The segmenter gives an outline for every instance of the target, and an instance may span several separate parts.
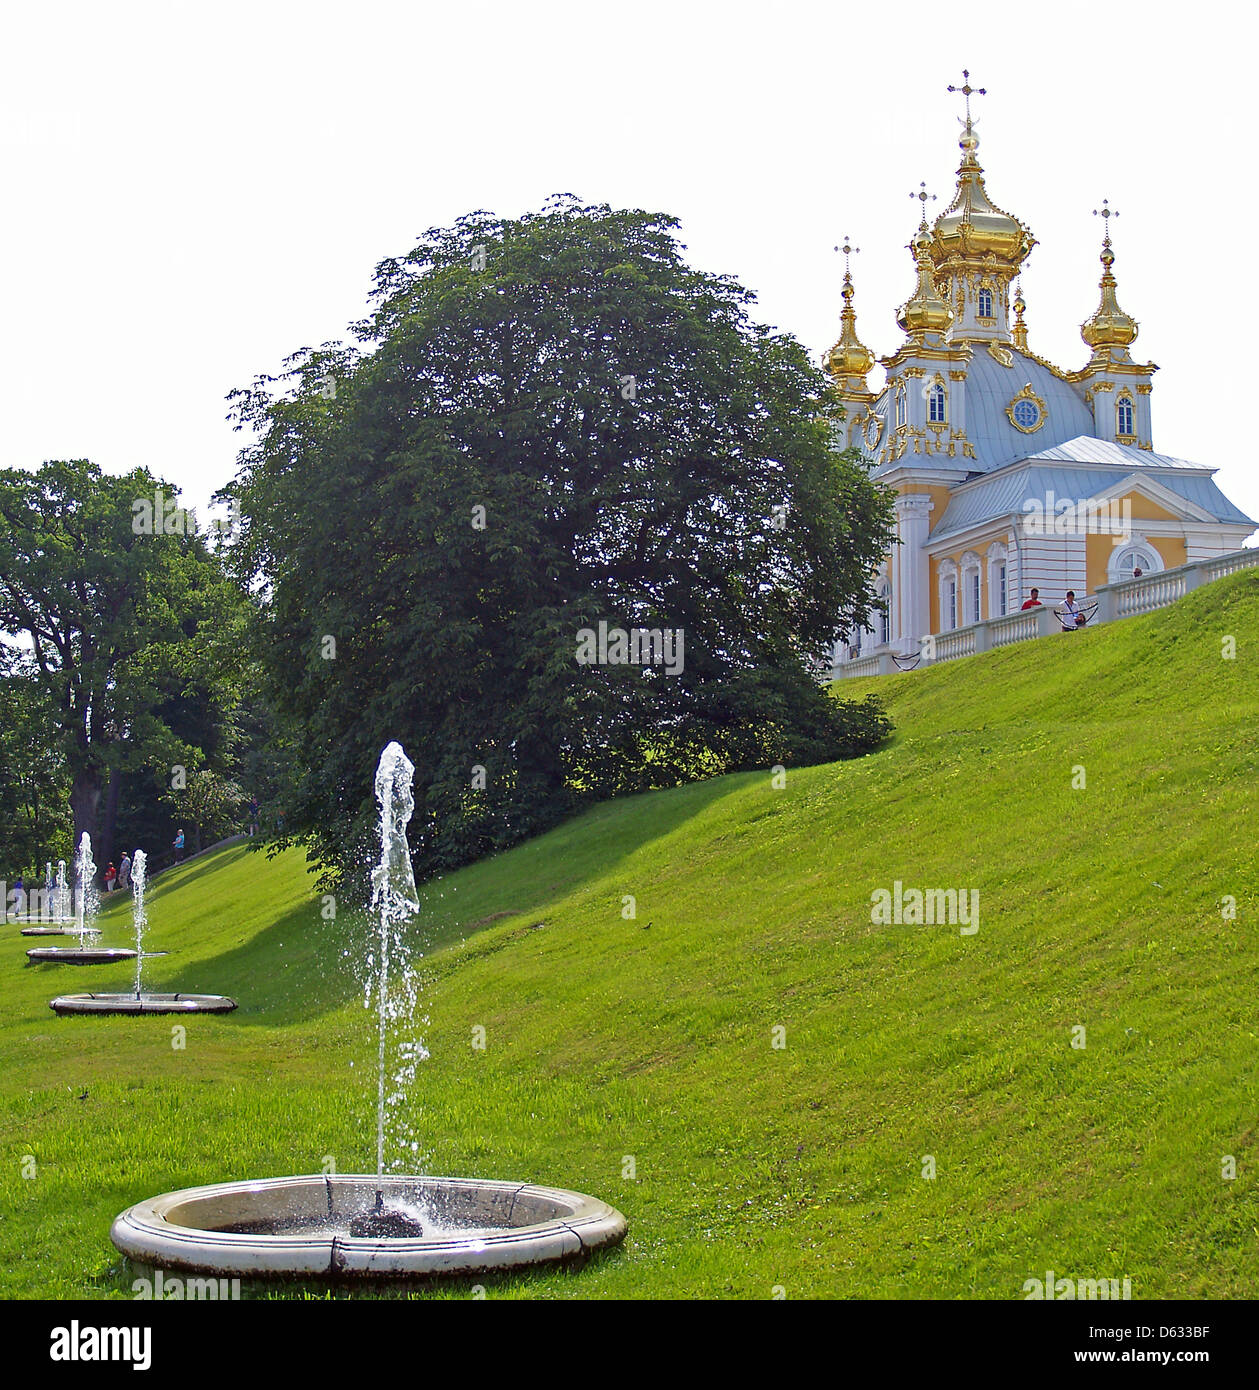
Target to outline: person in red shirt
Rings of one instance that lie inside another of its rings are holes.
[[[1022,611],[1039,606],[1042,606],[1038,596],[1039,592],[1039,588],[1031,588],[1031,597],[1022,604]]]

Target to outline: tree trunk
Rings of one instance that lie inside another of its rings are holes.
[[[70,798],[74,827],[73,845],[76,852],[84,831],[91,835],[94,847],[97,839],[97,821],[101,792],[99,777],[95,769],[84,769],[77,773],[72,784]]]
[[[117,862],[119,856],[115,852],[116,825],[123,780],[123,775],[119,769],[112,769],[105,794],[105,802],[100,827],[103,852],[102,863]]]

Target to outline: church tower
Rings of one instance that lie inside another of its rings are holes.
[[[1128,350],[1138,335],[1139,325],[1117,303],[1117,282],[1112,270],[1115,260],[1109,229],[1109,219],[1117,214],[1104,199],[1102,209],[1094,215],[1102,216],[1105,229],[1101,258],[1100,305],[1081,327],[1081,337],[1092,350],[1091,359],[1076,378],[1085,388],[1085,400],[1093,410],[1096,437],[1149,450],[1153,450],[1150,404],[1153,373],[1159,369],[1154,363],[1137,364]]]
[[[860,249],[852,246],[847,236],[841,249],[845,259],[842,294],[844,305],[841,315],[841,336],[825,357],[825,367],[833,378],[835,394],[844,406],[845,414],[841,429],[842,447],[866,447],[871,420],[878,420],[871,412],[877,396],[868,388],[867,378],[875,363],[874,353],[859,340],[856,328],[856,315],[853,306],[854,290],[850,268],[850,256]]]
[[[969,106],[971,94],[986,95],[986,89],[970,87],[968,72],[964,72],[964,86],[948,88],[965,96],[966,108],[963,133],[959,143],[963,153],[955,197],[949,208],[936,219],[932,247],[937,284],[953,311],[950,341],[1011,343],[1009,288],[1037,241],[1021,221],[996,206],[988,195],[976,153],[979,143]]]

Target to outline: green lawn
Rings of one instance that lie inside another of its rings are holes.
[[[881,691],[899,730],[886,750],[857,761],[792,772],[779,790],[766,771],[607,804],[548,835],[431,886],[426,901],[425,1045],[407,1119],[418,1146],[408,1168],[569,1186],[610,1199],[630,1220],[625,1246],[576,1271],[485,1280],[491,1296],[713,1296],[1014,1298],[1048,1268],[1072,1277],[1131,1277],[1134,1297],[1252,1297],[1259,1268],[1256,786],[1259,781],[1259,572],[1224,580],[1157,614],[850,688]],[[187,1020],[186,1048],[173,1048],[171,1019],[56,1019],[46,1005],[55,992],[127,987],[130,970],[26,966],[16,928],[7,928],[0,1035],[0,1294],[128,1297],[130,1277],[107,1239],[110,1219],[130,1202],[180,1186],[297,1172],[370,1170],[375,1153],[373,1031],[352,966],[368,927],[347,910],[328,923],[296,853],[270,861],[238,845],[161,876],[150,899],[151,987],[232,993],[242,1005],[234,1016]],[[872,925],[871,893],[900,879],[906,887],[978,889],[980,928]],[[104,917],[105,943],[125,944],[128,918],[117,902]],[[637,897],[637,920],[621,917],[624,894]],[[466,1298],[468,1281],[432,1291]]]

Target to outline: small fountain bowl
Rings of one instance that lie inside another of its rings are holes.
[[[102,929],[94,927],[84,927],[81,933],[79,928],[70,921],[62,925],[27,926],[21,929],[21,935],[26,936],[52,936],[56,935],[73,936],[96,937],[100,935]]]
[[[261,1279],[314,1279],[345,1282],[470,1275],[578,1260],[625,1237],[626,1219],[608,1204],[580,1193],[524,1183],[425,1176],[311,1175],[212,1185],[168,1193],[133,1206],[116,1217],[110,1232],[113,1244],[134,1263],[152,1268]],[[398,1213],[403,1230],[418,1220],[424,1234],[351,1235],[351,1222],[361,1226],[384,1199],[386,1216]]]
[[[236,1001],[226,996],[179,993],[132,993],[89,993],[60,996],[51,1000],[49,1005],[59,1016],[70,1015],[227,1013],[237,1009]]]
[[[134,960],[138,952],[130,948],[108,948],[97,946],[80,947],[42,947],[29,949],[25,954],[32,963],[45,964],[95,965],[112,963],[123,960]]]

